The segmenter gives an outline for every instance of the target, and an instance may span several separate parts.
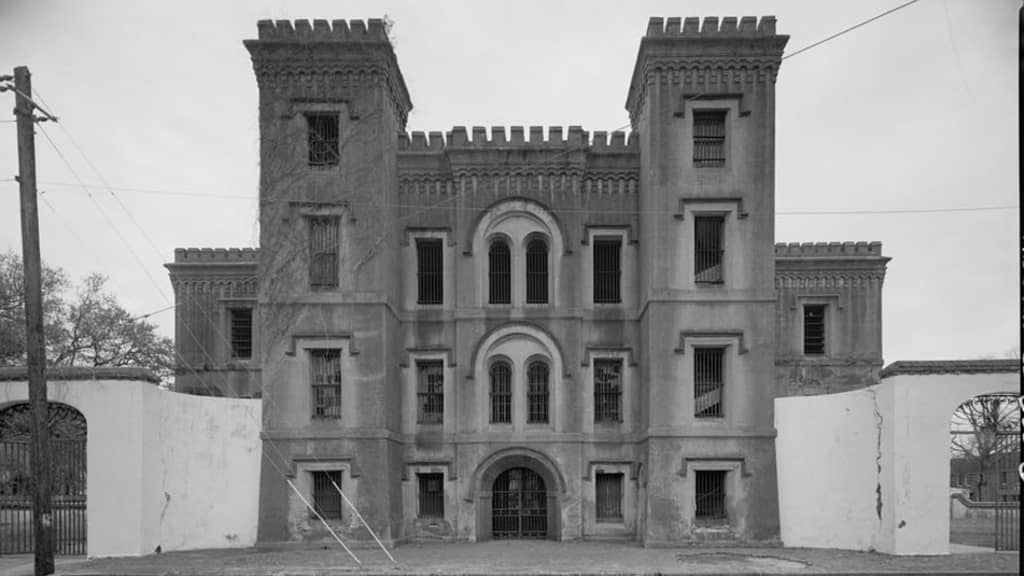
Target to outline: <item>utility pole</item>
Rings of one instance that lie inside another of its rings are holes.
[[[19,167],[19,174],[26,319],[26,344],[28,364],[29,397],[32,420],[31,470],[33,481],[34,566],[36,576],[45,576],[54,573],[54,550],[51,501],[51,463],[47,392],[45,376],[45,357],[42,308],[41,273],[34,142],[35,104],[31,98],[30,72],[27,67],[21,66],[14,69]]]

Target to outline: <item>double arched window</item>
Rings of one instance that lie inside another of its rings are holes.
[[[526,243],[525,264],[525,300],[527,304],[545,304],[549,303],[548,243],[544,238],[533,237]],[[512,287],[513,281],[511,252],[508,241],[500,237],[491,241],[488,253],[488,304],[512,304]]]
[[[534,424],[545,424],[549,422],[549,380],[550,370],[547,361],[536,360],[529,363],[526,373],[527,377],[526,387],[527,423]],[[496,360],[489,369],[490,383],[490,423],[512,423],[512,368],[506,360]]]

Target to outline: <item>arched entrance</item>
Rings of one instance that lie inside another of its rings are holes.
[[[51,438],[51,451],[52,489],[51,496],[55,553],[65,555],[86,555],[86,452],[87,424],[84,415],[73,407],[58,403],[50,403],[48,407],[48,421]],[[31,432],[31,412],[29,403],[18,403],[0,410],[0,554],[30,553],[34,550],[32,513]]]
[[[543,539],[547,537],[547,493],[544,481],[539,474],[528,468],[511,468],[502,473],[495,479],[492,490],[492,535],[495,539],[508,538],[524,538]]]

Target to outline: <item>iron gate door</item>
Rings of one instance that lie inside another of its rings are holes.
[[[512,468],[499,475],[493,484],[492,495],[492,534],[495,539],[504,538],[530,538],[543,539],[547,537],[547,493],[543,479],[536,473],[526,468]]]

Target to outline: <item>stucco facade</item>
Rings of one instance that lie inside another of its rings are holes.
[[[642,40],[626,100],[633,131],[588,133],[579,127],[454,128],[447,132],[404,132],[412,103],[381,21],[260,21],[258,40],[247,40],[259,86],[261,139],[260,250],[178,250],[169,268],[178,301],[179,391],[263,397],[264,466],[261,477],[259,540],[300,541],[332,537],[302,501],[315,497],[314,478],[340,471],[340,485],[385,542],[425,538],[481,540],[504,534],[510,491],[516,491],[518,527],[528,520],[542,527],[529,535],[561,540],[588,538],[637,539],[651,546],[699,539],[774,540],[779,532],[772,399],[806,392],[808,385],[844,388],[874,384],[880,365],[881,284],[886,259],[877,243],[774,245],[774,88],[787,36],[776,34],[774,18],[652,19]],[[809,357],[801,353],[803,297],[825,304],[826,346]],[[366,540],[370,535],[347,507],[327,523],[343,538]],[[252,309],[251,354],[239,358],[234,311]],[[713,365],[712,391],[698,392],[695,378]],[[712,518],[703,499],[718,498]]]

